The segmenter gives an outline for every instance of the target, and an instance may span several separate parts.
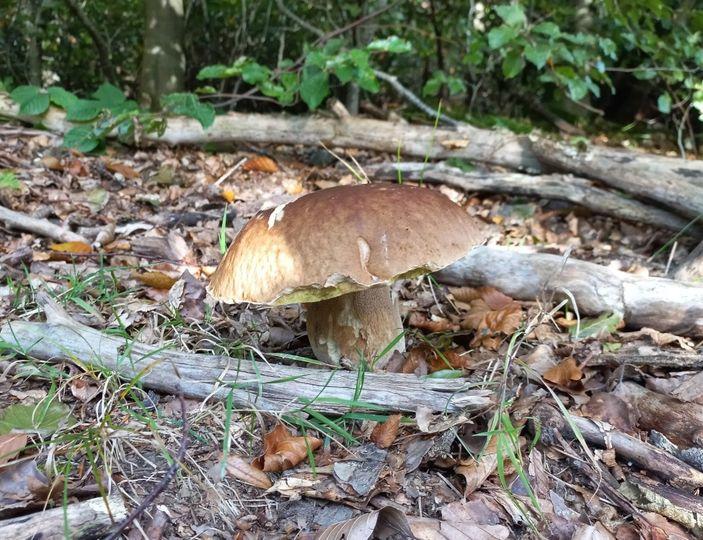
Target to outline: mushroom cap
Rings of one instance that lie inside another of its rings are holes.
[[[227,302],[247,302],[263,304],[282,304],[315,302],[441,269],[467,254],[471,248],[483,242],[485,236],[480,222],[439,192],[424,188],[396,184],[380,183],[335,187],[313,192],[276,208],[259,212],[243,228],[233,242],[211,278],[207,289],[215,299]]]

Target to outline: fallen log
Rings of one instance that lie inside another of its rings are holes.
[[[703,282],[703,242],[701,242],[692,250],[686,258],[677,268],[674,274],[674,278],[680,281],[684,281],[702,284]]]
[[[100,538],[104,537],[115,524],[127,516],[127,511],[121,497],[115,494],[107,497],[107,500],[99,497],[47,510],[19,516],[0,521],[0,538],[18,540],[40,539],[44,540],[62,540],[67,537],[77,540]]]
[[[620,314],[629,328],[650,328],[679,335],[703,336],[703,287],[664,278],[638,276],[615,270],[596,264],[555,255],[522,252],[515,249],[499,247],[480,247],[473,250],[466,256],[435,275],[439,281],[450,285],[491,286],[514,298],[522,300],[533,300],[540,298],[546,301],[569,298],[568,291],[575,300],[580,314],[594,315],[608,313]]]
[[[695,218],[703,214],[703,160],[686,160],[629,150],[590,145],[583,151],[569,145],[544,139],[534,138],[532,149],[543,163],[583,176],[600,180],[605,183],[641,198],[658,201],[678,211],[681,215],[691,218]]]
[[[545,175],[530,175],[506,172],[464,172],[457,168],[441,164],[409,163],[387,163],[365,167],[365,171],[369,176],[389,180],[396,180],[400,171],[404,180],[419,181],[444,184],[469,192],[487,192],[529,196],[568,201],[586,208],[596,213],[607,215],[630,221],[644,223],[674,231],[679,231],[687,225],[687,220],[668,211],[650,206],[610,190],[599,188],[592,181],[570,175],[557,174]]]
[[[654,347],[647,345],[637,345],[635,346],[626,346],[614,353],[602,353],[589,358],[587,366],[622,366],[629,365],[641,367],[670,368],[682,370],[703,368],[703,354],[667,348]]]
[[[73,241],[86,242],[88,241],[81,235],[73,232],[68,229],[55,224],[45,219],[39,219],[6,208],[0,205],[0,222],[3,222],[8,228],[21,230],[30,232],[62,242],[69,242]]]
[[[685,489],[694,490],[703,486],[703,473],[665,451],[626,433],[619,431],[611,426],[580,416],[570,414],[567,418],[553,406],[542,402],[534,408],[532,415],[541,422],[541,434],[548,439],[554,436],[547,430],[555,430],[569,438],[575,437],[573,426],[579,431],[586,441],[602,448],[612,448],[619,457],[635,462],[641,467],[651,472],[675,486]]]
[[[113,370],[127,380],[138,378],[145,387],[172,394],[180,393],[189,398],[226,400],[231,392],[234,404],[239,407],[272,411],[294,411],[306,407],[328,413],[347,412],[351,406],[356,410],[416,411],[419,406],[427,407],[434,412],[450,412],[483,408],[491,404],[490,391],[469,389],[470,383],[461,379],[447,380],[419,378],[414,375],[390,373],[365,373],[360,393],[356,395],[359,374],[353,371],[306,368],[221,356],[188,353],[126,341],[81,324],[71,318],[45,294],[40,293],[36,299],[47,315],[47,322],[12,321],[4,324],[0,330],[0,336],[7,344],[32,357],[53,362],[77,360],[83,363]]]
[[[480,129],[469,126],[463,126],[452,129],[421,125],[403,124],[356,117],[341,119],[318,116],[291,116],[280,114],[248,114],[232,112],[217,116],[210,128],[204,129],[196,119],[181,117],[169,117],[164,135],[144,134],[143,140],[162,142],[170,144],[201,144],[211,142],[234,142],[319,145],[367,149],[395,154],[398,150],[405,155],[423,158],[443,159],[452,157],[485,162],[522,170],[539,171],[541,166],[531,150],[529,139],[505,131]],[[18,105],[5,94],[0,93],[0,116],[43,125],[55,132],[64,133],[72,127],[62,110],[52,107],[41,117],[20,116]]]

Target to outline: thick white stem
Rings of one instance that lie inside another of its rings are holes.
[[[379,286],[318,302],[306,304],[307,312],[307,331],[312,348],[317,358],[323,361],[338,364],[345,359],[356,365],[363,359],[370,363],[385,359],[397,350],[401,352],[405,350],[405,341],[403,336],[381,357],[377,357],[403,332],[402,323],[397,305],[393,300],[389,286]]]

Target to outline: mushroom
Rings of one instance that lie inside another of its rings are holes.
[[[258,213],[243,228],[233,242],[211,278],[207,291],[216,299],[230,303],[246,302],[273,305],[302,303],[307,310],[307,331],[314,354],[322,361],[339,364],[345,359],[355,365],[363,359],[372,362],[386,358],[396,350],[405,351],[402,323],[397,303],[393,299],[390,286],[396,280],[418,276],[441,269],[462,257],[484,240],[480,222],[439,192],[424,188],[393,184],[364,184],[336,187],[310,193],[291,202]]]

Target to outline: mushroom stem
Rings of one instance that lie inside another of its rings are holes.
[[[339,364],[343,359],[347,359],[354,365],[358,365],[363,357],[368,363],[384,360],[397,350],[401,352],[405,351],[405,341],[403,336],[381,357],[376,357],[395,339],[403,332],[402,323],[397,303],[393,300],[390,288],[386,286],[378,286],[305,305],[307,309],[307,330],[312,349],[319,360]]]

